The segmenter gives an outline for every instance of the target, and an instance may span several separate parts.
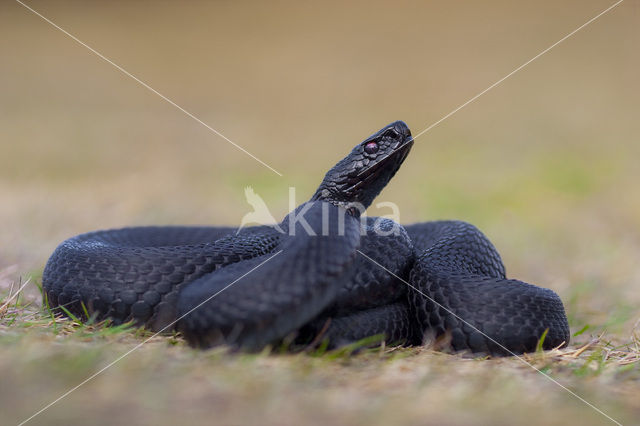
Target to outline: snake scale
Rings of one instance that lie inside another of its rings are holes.
[[[390,344],[419,345],[428,341],[450,350],[501,355],[534,351],[544,335],[542,346],[547,349],[569,343],[569,328],[562,301],[553,291],[507,278],[502,260],[492,243],[473,225],[459,221],[434,221],[402,226],[390,220],[361,215],[400,168],[414,143],[407,125],[398,120],[365,139],[327,173],[312,198],[287,215],[278,227],[257,226],[238,229],[230,227],[135,227],[86,233],[69,239],[58,246],[47,263],[43,275],[44,294],[49,307],[87,319],[110,319],[115,325],[130,321],[155,331],[179,330],[190,345],[205,348],[223,344],[246,350],[255,350],[287,340],[302,344],[323,341],[333,348],[379,334]]]

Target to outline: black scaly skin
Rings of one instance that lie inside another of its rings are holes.
[[[288,215],[281,224],[284,234],[266,226],[243,228],[237,235],[233,227],[157,227],[129,228],[84,234],[61,243],[50,259],[42,276],[45,293],[52,308],[62,304],[74,314],[84,318],[82,303],[96,319],[110,318],[117,323],[131,320],[157,331],[182,317],[177,326],[192,346],[207,347],[224,343],[252,350],[278,342],[297,330],[299,343],[328,338],[331,348],[381,333],[389,343],[419,344],[431,337],[450,342],[451,349],[496,354],[534,350],[541,335],[549,328],[543,348],[551,348],[569,340],[569,330],[561,300],[552,291],[505,278],[505,269],[495,247],[472,225],[455,221],[427,222],[403,227],[388,220],[367,217],[360,226],[368,231],[365,236],[357,233],[359,214],[367,207],[398,170],[413,144],[407,125],[396,121],[365,140],[328,172],[310,202],[295,210],[308,209],[305,219],[316,232],[322,229],[321,209],[329,211],[329,234],[312,236]],[[382,236],[370,230],[376,223],[385,230],[396,230]],[[400,280],[359,254],[358,250],[380,263]],[[344,218],[346,232],[334,232],[340,216]],[[423,295],[407,287],[403,280],[416,287]],[[287,235],[291,225],[296,236]],[[274,254],[274,258],[255,268]]]
[[[300,223],[292,223],[289,216],[281,223],[284,230],[294,229],[293,235],[282,235],[276,254],[260,256],[250,260],[236,263],[188,284],[180,294],[178,305],[180,321],[179,328],[187,340],[195,346],[208,347],[224,343],[240,346],[245,349],[256,350],[295,331],[317,315],[333,300],[340,289],[350,277],[360,240],[358,219],[339,206],[320,201],[309,202],[305,217],[312,229],[311,235]],[[329,228],[323,233],[323,211],[328,217]],[[343,216],[345,232],[339,232],[339,216]],[[328,253],[333,253],[326,260],[320,261]],[[266,262],[253,272],[248,272],[262,263]]]
[[[359,255],[355,261],[356,265],[347,281],[342,287],[330,306],[325,311],[326,315],[336,316],[347,315],[355,311],[383,306],[405,298],[408,290],[407,285],[400,280],[390,275],[388,269],[402,278],[407,279],[414,260],[412,244],[407,233],[403,227],[388,219],[368,217],[361,223],[367,234],[361,235],[361,246],[360,251],[365,255],[372,258],[378,258],[380,264],[385,268],[377,267],[363,255]],[[385,234],[376,234],[374,227],[381,231]]]
[[[86,306],[88,313],[97,315],[98,319],[111,318],[115,324],[132,320],[153,330],[160,330],[176,319],[176,301],[182,285],[214,271],[226,265],[270,253],[276,246],[282,234],[269,227],[257,227],[249,231],[240,231],[247,238],[233,238],[234,229],[225,227],[139,227],[86,233],[67,240],[59,245],[47,263],[43,275],[43,285],[50,307],[63,306],[77,317],[86,318],[81,302]]]
[[[407,280],[414,261],[413,247],[408,235],[403,227],[387,218],[366,217],[362,224],[367,233],[361,236],[361,253],[376,260],[383,268],[372,263],[367,257],[360,255],[355,259],[356,264],[350,277],[340,290],[333,302],[316,318],[300,330],[297,343],[302,344],[328,339],[330,349],[377,334],[384,334],[390,343],[410,343],[414,340],[407,302],[408,286],[401,280],[388,273],[392,270],[398,277]],[[383,230],[382,234],[377,234],[375,230]]]
[[[550,349],[569,342],[569,327],[561,300],[553,291],[515,280],[506,279],[505,268],[497,251],[488,239],[473,225],[459,221],[434,221],[404,226],[409,238],[407,243],[416,259],[406,269],[390,267],[389,254],[377,247],[366,251],[367,255],[415,288],[409,288],[404,298],[373,308],[364,304],[352,307],[353,313],[321,316],[304,328],[303,342],[308,342],[313,334],[329,338],[329,348],[353,342],[375,334],[384,334],[388,342],[420,345],[432,339],[440,348],[498,355],[518,354],[535,350],[541,336],[549,329],[543,343],[543,349]],[[366,260],[361,268],[374,267],[382,269]],[[365,252],[367,244],[364,238],[362,251]],[[398,283],[398,279],[390,279],[390,283]],[[402,240],[396,239],[396,249]]]
[[[409,282],[429,298],[415,291],[409,291],[409,302],[417,328],[423,338],[442,337],[450,339],[450,347],[456,351],[466,350],[501,355],[534,351],[541,336],[548,329],[543,344],[543,349],[551,349],[569,341],[569,328],[561,299],[552,291],[519,281],[506,278],[505,269],[497,251],[488,239],[475,226],[459,221],[441,221],[406,226],[416,248],[416,261],[410,273]]]
[[[311,322],[301,329],[297,342],[302,344],[319,343],[326,339],[328,344],[327,348],[331,349],[353,343],[368,337],[378,335],[382,336],[384,341],[391,345],[398,344],[410,344],[414,343],[415,332],[410,310],[406,300],[402,299],[392,303],[369,309],[359,310],[340,316],[323,316]]]

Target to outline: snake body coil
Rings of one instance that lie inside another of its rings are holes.
[[[380,333],[389,343],[420,344],[429,338],[452,349],[493,354],[521,353],[535,349],[542,335],[545,349],[568,343],[569,329],[562,302],[553,291],[506,278],[504,265],[490,241],[472,225],[457,221],[426,222],[402,227],[389,219],[359,217],[400,168],[413,143],[409,129],[403,122],[392,123],[368,138],[328,172],[312,199],[287,215],[278,228],[266,226],[244,228],[239,231],[229,227],[141,227],[92,232],[66,240],[55,250],[44,269],[43,284],[48,304],[83,318],[110,319],[116,324],[131,320],[156,332],[177,328],[191,345],[202,347],[226,344],[254,351],[293,335],[299,344],[327,339],[332,348]]]

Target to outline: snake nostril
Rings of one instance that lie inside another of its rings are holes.
[[[395,139],[399,137],[399,133],[393,128],[389,128],[383,133],[383,137],[387,137]]]
[[[397,121],[397,122],[393,124],[395,129],[399,135],[409,136],[412,134],[411,133],[407,125],[402,121]]]

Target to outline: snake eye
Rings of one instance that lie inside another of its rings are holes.
[[[375,142],[368,142],[364,147],[364,151],[369,154],[373,154],[377,152],[378,150],[378,144]]]

